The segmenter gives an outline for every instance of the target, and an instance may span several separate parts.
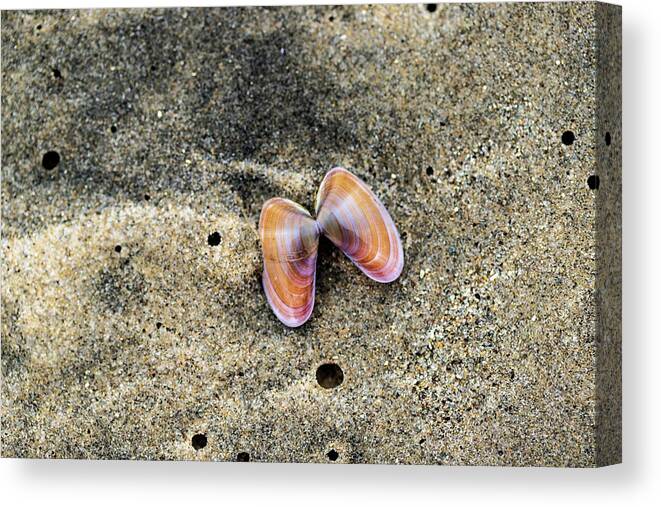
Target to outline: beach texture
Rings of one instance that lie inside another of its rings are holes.
[[[596,466],[620,462],[621,221],[620,10],[616,6],[575,3],[353,6],[345,7],[42,11],[2,12],[2,453],[3,457],[476,465]],[[261,286],[262,260],[257,228],[262,203],[279,195],[314,210],[315,193],[325,173],[335,165],[348,168],[367,183],[388,209],[401,235],[405,260],[403,276],[389,285],[371,281],[326,240],[320,244],[315,308],[310,320],[297,330],[284,327],[270,310]]]

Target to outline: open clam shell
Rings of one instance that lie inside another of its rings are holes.
[[[369,277],[379,282],[386,283],[397,279],[402,272],[404,260],[400,237],[392,219],[383,205],[365,183],[347,170],[337,167],[328,172],[322,182],[316,198],[316,221],[303,207],[287,199],[273,198],[265,203],[260,216],[259,231],[264,257],[263,287],[270,305],[278,319],[289,327],[298,327],[308,320],[314,307],[316,272],[316,263],[320,233],[324,234]]]

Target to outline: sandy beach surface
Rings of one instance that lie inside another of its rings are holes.
[[[425,464],[595,466],[595,191],[586,183],[594,171],[595,131],[595,19],[593,3],[539,4],[339,7],[2,12],[2,456],[11,457]],[[256,226],[263,201],[278,195],[312,209],[320,179],[333,166],[344,166],[360,176],[383,201],[401,233],[405,255],[404,275],[391,285],[372,282],[326,240],[319,251],[316,305],[311,320],[298,330],[285,328],[270,311],[260,284],[262,261]],[[326,389],[317,382],[317,367],[328,363],[340,367],[344,381]],[[562,144],[564,131],[574,132],[574,143]]]

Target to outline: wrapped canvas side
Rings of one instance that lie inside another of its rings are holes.
[[[622,138],[621,117],[622,113],[621,10],[619,6],[600,3],[596,5],[596,33],[597,39],[596,168],[592,186],[596,185],[596,242],[597,250],[596,305],[597,311],[596,334],[596,424],[595,435],[596,465],[603,466],[621,462],[622,448],[622,373],[621,356],[622,334]]]

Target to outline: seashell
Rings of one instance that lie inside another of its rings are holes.
[[[308,321],[313,309],[319,236],[322,232],[362,271],[373,280],[384,283],[395,281],[402,272],[404,260],[400,237],[392,219],[383,205],[364,182],[345,169],[338,167],[328,172],[321,183],[316,200],[316,220],[301,206],[289,200],[278,198],[271,199],[264,204],[260,217],[259,230],[264,258],[263,286],[269,303],[278,319],[289,327],[297,327]]]
[[[381,283],[392,282],[400,276],[403,268],[403,250],[398,232],[391,217],[383,205],[365,183],[347,170],[337,167],[328,172],[321,184],[317,195],[316,204],[317,221],[324,234],[369,277]]]
[[[298,327],[308,320],[313,310],[315,288],[316,266],[319,238],[318,226],[307,210],[292,201],[280,198],[272,198],[264,204],[260,217],[259,230],[264,259],[263,285],[269,304],[280,321],[290,327]]]

